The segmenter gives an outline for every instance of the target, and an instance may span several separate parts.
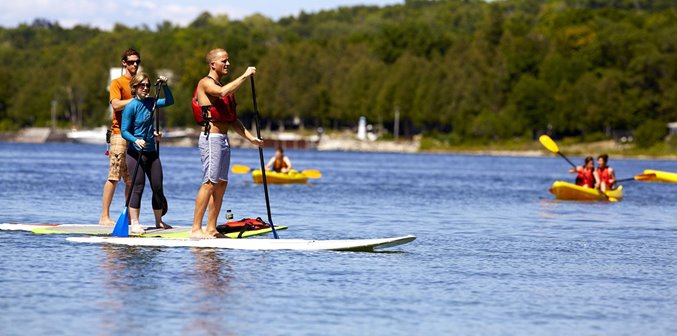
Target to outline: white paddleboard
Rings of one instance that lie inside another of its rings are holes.
[[[276,239],[249,239],[245,240],[227,239],[188,239],[121,237],[104,237],[98,236],[76,237],[68,237],[67,241],[83,243],[99,243],[138,246],[173,247],[190,247],[259,250],[325,250],[348,251],[371,251],[405,244],[417,239],[412,235],[398,237],[375,239],[327,240]]]

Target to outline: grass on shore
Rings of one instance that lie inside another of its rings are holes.
[[[584,156],[591,155],[595,157],[600,154],[605,153],[617,157],[652,158],[677,159],[677,138],[655,144],[648,148],[639,148],[633,144],[624,144],[609,140],[585,142],[578,138],[565,138],[557,141],[560,149],[565,155],[576,156]],[[471,153],[496,151],[501,152],[530,152],[539,151],[546,155],[551,153],[542,146],[538,140],[523,138],[515,138],[510,140],[488,141],[473,141],[460,144],[454,144],[432,137],[422,136],[419,150],[427,152],[450,152]]]

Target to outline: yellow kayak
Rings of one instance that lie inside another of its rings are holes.
[[[655,174],[656,178],[645,180],[648,181],[662,182],[669,183],[677,183],[677,173],[653,170],[644,170],[644,174]]]
[[[304,174],[295,170],[291,170],[287,173],[281,173],[273,171],[266,171],[266,175],[267,183],[272,184],[303,184],[307,183],[308,177]],[[258,184],[262,183],[262,174],[260,169],[252,170],[252,176],[254,183]]]
[[[605,193],[603,193],[596,189],[592,188],[587,188],[563,181],[555,181],[549,191],[551,193],[555,195],[557,199],[564,200],[595,201],[605,201],[616,202],[622,200],[623,196],[623,186],[618,186],[615,190],[610,190]]]

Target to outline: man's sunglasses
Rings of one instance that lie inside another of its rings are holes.
[[[124,62],[128,65],[140,65],[141,61],[140,59],[138,60],[127,60]]]

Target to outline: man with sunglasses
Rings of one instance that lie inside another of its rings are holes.
[[[127,196],[131,189],[131,180],[126,162],[127,141],[121,135],[120,128],[122,117],[122,112],[125,106],[133,100],[130,85],[130,81],[137,73],[140,67],[141,58],[139,52],[129,47],[122,55],[122,60],[123,72],[121,76],[111,81],[110,86],[109,102],[113,110],[110,143],[109,158],[110,162],[108,178],[104,185],[102,200],[102,210],[99,224],[104,225],[114,225],[117,223],[110,218],[110,206],[112,202],[116,188],[117,182],[122,178],[125,182],[125,195]]]
[[[226,236],[216,231],[216,224],[227,185],[230,160],[230,146],[227,133],[230,128],[256,146],[263,146],[263,141],[250,133],[237,117],[235,99],[233,95],[235,90],[257,71],[254,67],[248,67],[243,74],[229,83],[223,85],[220,80],[228,74],[230,65],[228,53],[223,49],[212,49],[206,56],[206,60],[209,66],[209,74],[199,81],[193,99],[193,111],[196,122],[204,125],[204,133],[200,134],[199,143],[202,165],[202,183],[196,197],[193,223],[190,238],[222,238]],[[204,215],[209,206],[206,230],[202,233],[202,223]]]

